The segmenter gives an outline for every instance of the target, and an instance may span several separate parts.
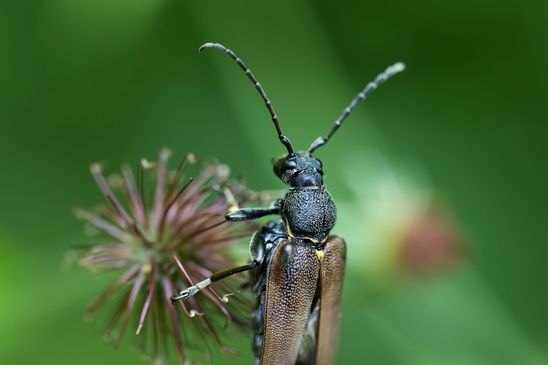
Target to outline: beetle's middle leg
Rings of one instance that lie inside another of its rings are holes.
[[[171,301],[175,302],[179,300],[186,300],[193,296],[201,290],[208,287],[212,283],[233,275],[239,273],[250,270],[254,268],[259,264],[258,261],[253,261],[246,265],[241,266],[229,269],[216,273],[212,275],[208,278],[180,292],[179,295],[171,297]]]

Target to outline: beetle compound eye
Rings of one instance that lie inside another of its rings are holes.
[[[285,160],[284,163],[284,169],[286,170],[295,169],[297,166],[297,162],[294,160]]]
[[[283,180],[285,175],[285,178],[294,173],[297,166],[297,161],[293,159],[285,158],[279,158],[274,164],[274,170],[277,176]]]
[[[314,161],[313,159],[313,165],[315,169],[319,172],[323,170],[322,162],[319,160],[315,159]]]

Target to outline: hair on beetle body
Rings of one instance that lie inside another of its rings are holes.
[[[336,222],[336,207],[331,196],[324,186],[322,162],[312,155],[319,148],[328,142],[357,105],[368,97],[373,90],[396,74],[404,70],[404,63],[397,63],[389,67],[366,86],[352,101],[325,136],[317,137],[306,151],[295,152],[289,138],[283,134],[278,116],[264,90],[252,72],[234,52],[218,43],[206,43],[199,48],[200,52],[209,48],[215,48],[225,53],[238,64],[258,91],[268,110],[280,141],[288,153],[274,162],[274,174],[289,187],[286,193],[267,207],[239,208],[232,209],[224,216],[228,222],[249,221],[269,215],[279,215],[280,219],[270,221],[252,235],[250,246],[250,262],[245,265],[217,273],[192,286],[181,291],[172,301],[187,300],[213,283],[236,273],[251,271],[250,283],[258,302],[253,317],[253,329],[255,333],[253,347],[257,364],[267,365],[284,364],[311,364],[330,365],[335,357],[340,317],[341,296],[346,257],[346,245],[344,239],[330,233]]]

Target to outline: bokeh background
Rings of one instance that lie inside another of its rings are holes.
[[[147,364],[146,360],[128,342],[118,351],[101,339],[99,325],[83,323],[83,311],[108,281],[66,261],[64,252],[89,240],[72,210],[78,206],[89,206],[102,199],[88,171],[90,162],[105,161],[108,171],[117,171],[121,163],[155,158],[160,147],[168,146],[179,158],[189,151],[225,161],[256,190],[283,188],[271,172],[270,159],[283,152],[262,102],[239,69],[220,53],[197,54],[197,47],[205,41],[218,41],[235,50],[250,65],[272,99],[284,129],[298,148],[304,148],[327,129],[359,89],[389,64],[404,60],[409,69],[382,87],[358,108],[329,144],[317,152],[327,170],[326,182],[339,207],[339,222],[334,231],[348,238],[349,260],[344,293],[344,314],[337,362],[341,364],[548,364],[547,216],[548,92],[548,3],[541,1],[340,1],[212,2],[159,0],[34,1],[24,0],[0,3],[0,352],[0,364]],[[231,340],[241,355],[214,355],[212,363],[251,363],[249,333]]]

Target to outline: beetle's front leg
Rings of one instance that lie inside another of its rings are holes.
[[[257,219],[267,215],[279,214],[283,203],[283,199],[279,199],[274,202],[267,208],[256,208],[258,207],[236,209],[230,212],[225,215],[225,219],[229,221],[244,221]]]
[[[259,264],[257,261],[253,261],[249,264],[233,268],[219,272],[214,274],[208,278],[180,292],[178,296],[172,296],[170,301],[175,302],[181,300],[186,300],[198,293],[201,290],[211,285],[211,283],[215,282],[235,274],[253,269]]]

